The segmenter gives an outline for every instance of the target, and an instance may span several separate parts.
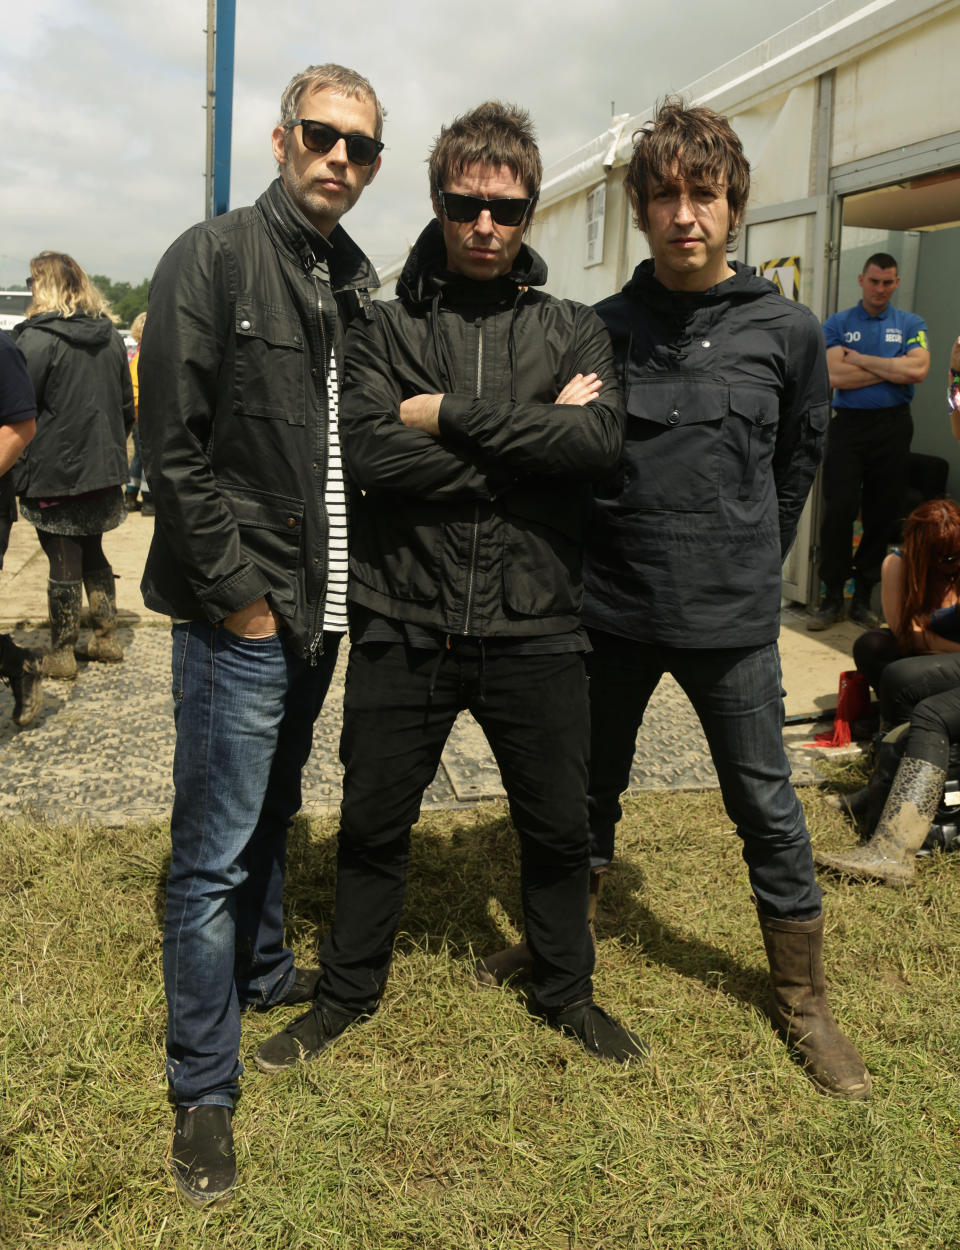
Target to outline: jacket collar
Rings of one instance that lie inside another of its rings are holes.
[[[513,268],[509,274],[487,281],[477,281],[446,270],[446,256],[441,223],[434,217],[422,232],[411,250],[397,284],[397,295],[415,304],[427,303],[439,293],[454,299],[467,299],[473,303],[512,303],[516,300],[519,287],[540,286],[546,281],[547,267],[542,258],[528,244],[522,243]]]
[[[308,274],[319,260],[326,262],[330,272],[332,289],[336,292],[357,289],[375,289],[380,285],[374,266],[341,226],[337,224],[328,239],[312,226],[295,205],[279,175],[255,203],[266,223],[268,231]]]

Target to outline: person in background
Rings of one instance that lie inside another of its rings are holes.
[[[168,1011],[166,1072],[176,1111],[170,1166],[180,1195],[197,1208],[226,1200],[237,1183],[232,1111],[239,1092],[241,1013],[310,1002],[320,970],[297,968],[283,937],[283,894],[288,828],[301,803],[301,778],[346,625],[348,501],[340,457],[338,412],[345,324],[371,315],[369,290],[378,284],[375,269],[339,224],[379,170],[384,112],[369,81],[341,65],[308,66],[287,84],[271,142],[280,173],[255,203],[193,226],[171,245],[154,274],[139,368],[141,448],[157,514],[142,586],[146,606],[173,617],[174,795],[163,945],[163,975]]]
[[[126,439],[133,424],[133,394],[125,347],[113,323],[108,304],[78,263],[66,253],[45,250],[30,262],[33,297],[25,319],[13,332],[26,361],[37,400],[37,434],[22,458],[16,477],[22,515],[36,527],[39,542],[49,562],[48,600],[52,649],[44,661],[44,675],[69,680],[77,676],[76,658],[112,662],[123,660],[123,650],[116,636],[117,611],[114,572],[102,548],[102,535],[125,520],[122,487],[127,478]],[[84,646],[77,646],[84,587],[88,598],[94,634]]]
[[[904,506],[913,425],[909,406],[916,385],[926,377],[930,362],[925,321],[917,315],[893,307],[890,301],[900,282],[896,259],[885,252],[869,256],[858,279],[863,298],[856,305],[827,319],[824,326],[831,386],[835,388],[834,415],[830,423],[822,477],[824,507],[820,532],[820,578],[825,590],[818,610],[807,617],[807,630],[822,630],[844,618],[844,584],[853,573],[854,593],[849,619],[869,627],[879,623],[870,605],[873,589],[881,576],[881,565]],[[864,528],[855,556],[852,551],[853,525],[859,510]]]
[[[11,470],[36,432],[36,407],[33,389],[23,357],[7,334],[0,333],[0,570],[7,550],[11,527],[17,515]],[[42,708],[42,657],[17,645],[9,634],[0,634],[0,675],[10,687],[14,696],[13,721],[22,728],[32,723]]]
[[[129,476],[124,497],[124,504],[127,512],[141,510],[144,516],[154,516],[155,510],[147,481],[143,471],[139,432],[139,358],[141,342],[147,313],[141,312],[134,320],[130,328],[130,334],[137,346],[129,353],[129,364],[133,389],[135,412],[135,422],[132,433],[134,450],[129,469]]]

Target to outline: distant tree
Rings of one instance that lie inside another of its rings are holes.
[[[110,303],[114,314],[118,319],[120,325],[128,327],[139,313],[146,311],[149,283],[146,278],[134,288],[127,282],[114,283],[106,275],[92,274],[90,278]]]

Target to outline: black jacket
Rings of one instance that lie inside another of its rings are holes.
[[[342,322],[369,307],[368,289],[377,285],[376,272],[340,226],[325,240],[296,209],[278,178],[255,203],[190,228],[162,257],[152,284],[140,360],[140,434],[147,477],[156,503],[156,527],[142,583],[146,606],[177,618],[219,620],[265,595],[287,626],[284,639],[300,655],[319,649],[328,565],[328,524],[324,502],[328,433],[327,374],[332,349],[342,378]],[[313,271],[318,258],[329,263],[329,287]]]
[[[124,342],[108,318],[76,314],[66,319],[56,311],[33,316],[16,327],[13,334],[26,360],[37,401],[37,431],[15,468],[15,481],[18,494],[31,498],[67,497],[125,483],[127,479],[126,438],[134,419],[132,385]]]
[[[582,528],[588,496],[585,483],[615,466],[621,448],[623,415],[607,332],[589,308],[533,290],[547,276],[544,262],[524,244],[511,275],[481,283],[446,273],[440,224],[432,221],[411,252],[398,285],[398,300],[377,304],[372,322],[356,322],[349,332],[341,424],[345,465],[365,494],[356,525],[350,564],[350,600],[385,616],[454,634],[483,637],[544,635],[577,628],[582,598]],[[421,393],[443,393],[439,438],[401,424],[400,401]],[[553,403],[563,386],[577,373],[597,372],[605,383],[598,400],[584,407]]]
[[[587,549],[584,623],[626,638],[687,648],[751,646],[775,641],[779,631],[782,561],[794,539],[799,518],[820,459],[829,415],[830,394],[822,329],[808,308],[788,300],[750,268],[734,263],[735,275],[705,293],[671,293],[654,278],[652,261],[642,262],[622,292],[598,304],[597,311],[610,330],[626,397],[627,429],[621,474],[599,491]]]

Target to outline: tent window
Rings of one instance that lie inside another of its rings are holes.
[[[603,243],[605,204],[605,184],[600,184],[587,195],[586,232],[586,252],[585,267],[601,264],[603,259]]]

